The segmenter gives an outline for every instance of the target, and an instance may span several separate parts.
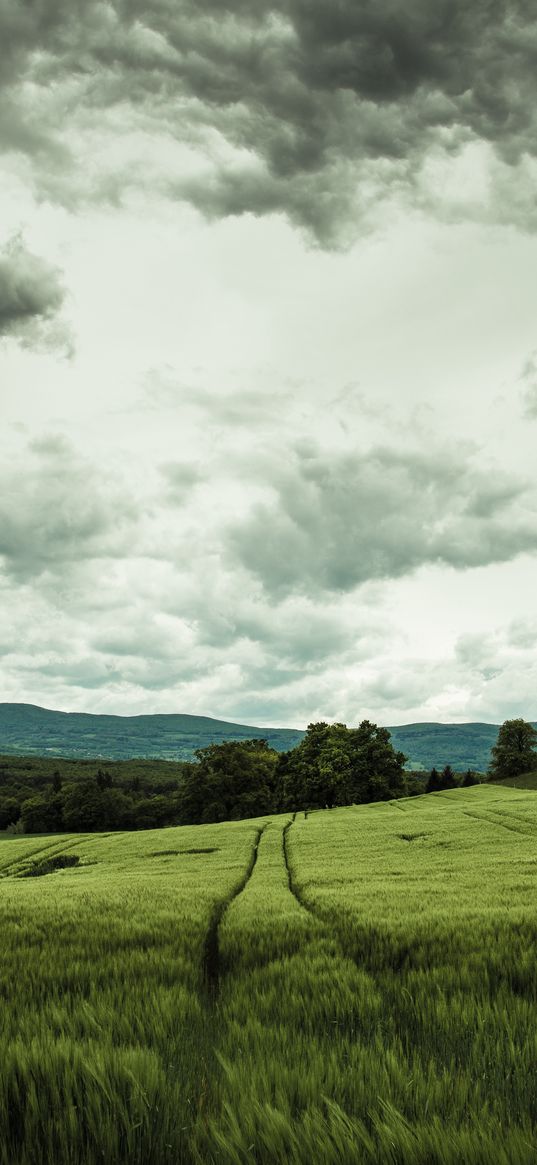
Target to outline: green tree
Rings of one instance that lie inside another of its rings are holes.
[[[425,791],[429,793],[438,791],[442,788],[440,775],[434,766],[430,772],[430,774],[426,786]]]
[[[477,775],[473,770],[469,769],[465,774],[462,781],[462,787],[468,787],[476,785],[480,783],[479,779]]]
[[[492,758],[489,770],[491,779],[501,779],[518,776],[524,773],[537,770],[537,732],[531,723],[520,718],[506,721],[500,727],[496,744],[492,749]]]
[[[20,803],[15,797],[5,797],[0,802],[0,831],[4,831],[18,820],[20,816]]]
[[[357,729],[350,729],[340,723],[330,725],[325,722],[310,724],[303,740],[295,749],[281,757],[278,768],[278,804],[280,808],[293,810],[320,808],[392,798],[404,794],[403,766],[406,758],[391,745],[389,731],[364,720]]]
[[[25,800],[21,807],[21,823],[25,833],[47,833],[60,831],[62,822],[62,810],[61,799],[57,796],[37,795]]]
[[[441,789],[452,789],[458,787],[458,783],[451,766],[449,764],[444,767],[440,778],[441,784]]]
[[[181,823],[205,823],[265,815],[273,811],[275,803],[275,774],[278,761],[278,753],[267,745],[265,739],[255,739],[247,741],[228,741],[196,750],[197,763],[186,766],[184,782],[179,793],[179,810]]]
[[[87,832],[96,831],[106,828],[106,814],[105,797],[95,778],[87,778],[76,782],[67,787],[63,808],[63,822],[66,830],[75,832],[80,831]]]
[[[143,829],[152,828],[159,828],[179,823],[180,817],[180,812],[177,794],[173,796],[158,794],[154,796],[138,798],[132,805],[131,813],[132,823],[131,828]],[[110,791],[117,797],[116,790]]]

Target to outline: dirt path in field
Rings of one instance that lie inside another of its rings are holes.
[[[252,849],[249,862],[243,877],[227,898],[217,903],[212,915],[206,935],[203,952],[203,979],[212,1001],[216,1000],[220,990],[221,968],[219,934],[221,924],[227,911],[231,905],[245,889],[253,873],[257,860],[260,841],[268,823],[258,828]]]

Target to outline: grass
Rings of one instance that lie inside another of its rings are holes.
[[[537,790],[537,771],[533,771],[519,775],[516,777],[506,778],[500,781],[495,781],[493,784],[510,788],[529,789]]]
[[[95,1162],[297,1165],[423,1165],[528,1165],[537,1159],[537,966],[536,962],[537,796],[493,785],[387,803],[253,821],[122,834],[11,840],[0,848],[0,912],[4,948],[0,980],[5,1023],[0,1042],[0,1165],[91,1165]],[[79,863],[38,878],[20,878],[25,871],[63,856],[79,857]]]

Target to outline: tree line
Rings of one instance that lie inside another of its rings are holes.
[[[448,764],[440,773],[434,767],[428,776],[405,772],[406,756],[392,746],[389,731],[365,719],[357,728],[323,722],[310,724],[299,746],[280,754],[264,740],[228,741],[196,750],[196,760],[172,766],[178,775],[152,783],[135,777],[122,784],[116,775],[102,768],[77,780],[67,780],[56,770],[43,789],[21,798],[12,787],[0,797],[0,829],[18,832],[43,833],[159,828],[170,825],[207,823],[261,816],[278,812],[321,809],[391,799],[471,785],[483,778],[470,770],[460,778]],[[489,778],[501,779],[537,769],[536,733],[532,726],[521,719],[502,724],[492,756]]]

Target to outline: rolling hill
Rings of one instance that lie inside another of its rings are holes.
[[[265,737],[277,751],[286,751],[296,746],[303,737],[303,730],[287,728],[262,728],[205,717],[179,714],[156,714],[129,716],[60,712],[25,703],[0,703],[0,755],[47,755],[71,758],[105,758],[109,759],[154,758],[166,760],[189,760],[196,749],[214,742]],[[498,725],[482,723],[445,724],[435,723],[417,723],[389,728],[394,746],[408,757],[408,768],[425,770],[450,764],[457,772],[470,768],[483,772],[488,768],[491,747],[497,739]]]
[[[0,703],[0,753],[6,755],[53,755],[77,758],[106,758],[110,759],[153,758],[172,760],[189,760],[196,749],[218,741],[266,738],[271,746],[280,751],[290,750],[302,739],[303,733],[292,729],[261,728],[204,717],[176,714],[125,716],[61,712],[21,703]]]

